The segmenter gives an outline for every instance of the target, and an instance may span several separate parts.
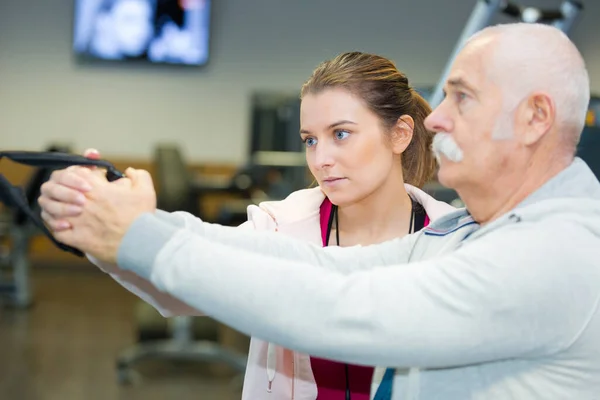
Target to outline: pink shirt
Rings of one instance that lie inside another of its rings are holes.
[[[345,364],[315,357],[311,357],[311,366],[318,390],[318,400],[345,400],[346,382],[346,377]],[[370,388],[374,369],[371,367],[365,367],[348,364],[348,380],[350,388],[352,400],[369,400]],[[332,204],[326,197],[320,208],[320,222],[323,246],[327,246],[326,242],[328,223],[332,208]]]
[[[345,400],[346,382],[346,375],[345,364],[315,357],[311,357],[311,366],[318,390],[318,400]],[[369,398],[374,368],[348,364],[348,379],[352,400],[369,400]],[[332,204],[326,197],[320,208],[320,223],[322,239],[322,245],[326,246],[328,222],[332,211]],[[426,227],[429,223],[429,219],[426,215],[424,225]]]

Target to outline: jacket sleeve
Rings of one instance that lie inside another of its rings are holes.
[[[273,246],[269,238],[273,235],[279,238],[283,236],[275,232],[276,226],[275,221],[265,212],[253,213],[253,218],[238,227],[231,227],[208,223],[187,212],[178,212],[168,213],[158,209],[154,216],[158,220],[175,228],[182,229],[190,232],[193,236],[200,235],[208,238],[212,241],[248,251],[272,254],[278,257],[284,257],[289,260],[303,260],[307,262],[314,262],[321,267],[331,268],[340,273],[347,274],[358,269],[369,268],[369,263],[360,262],[352,253],[361,247],[356,245],[352,250],[340,252],[338,247],[330,247],[325,250],[326,256],[335,258],[339,263],[320,262],[321,258],[315,256],[313,250],[321,247],[289,237],[277,239],[281,242],[289,244],[283,248]],[[191,306],[175,297],[156,288],[154,284],[147,279],[113,265],[106,264],[88,254],[88,259],[125,288],[154,307],[164,317],[187,315],[197,316],[204,315],[199,309]],[[394,263],[406,262],[412,245],[412,239],[390,241],[384,247],[393,248],[393,251],[383,251],[373,248],[366,248],[359,250],[363,253],[371,253],[369,259],[379,264],[387,264],[391,255]],[[271,231],[266,236],[254,234],[256,229]],[[218,266],[220,261],[215,261]]]
[[[116,265],[102,262],[87,253],[87,259],[125,288],[155,308],[163,317],[182,316],[203,316],[202,312],[171,295],[156,288],[150,281],[135,274],[130,271],[123,270]],[[186,228],[186,219],[182,213],[168,213],[158,209],[155,215],[164,222],[182,228]],[[253,228],[251,221],[247,221],[235,229],[242,228]]]
[[[483,236],[446,255],[404,265],[404,256],[385,243],[356,249],[342,248],[332,254],[323,249],[289,241],[283,236],[256,232],[252,236],[267,238],[274,251],[254,252],[222,244],[185,230],[179,229],[147,215],[136,220],[126,235],[119,250],[119,265],[149,280],[157,287],[243,333],[299,351],[344,362],[368,365],[439,368],[521,357],[537,357],[557,352],[573,343],[591,317],[598,302],[598,269],[590,262],[596,258],[593,241],[582,241],[582,228],[566,223],[559,231],[552,225],[520,223]],[[369,266],[348,274],[338,272],[347,264]],[[155,249],[154,254],[131,251],[139,246]],[[305,254],[295,261],[289,254]],[[375,256],[377,252],[391,253],[385,257]],[[425,235],[422,240],[440,240]]]
[[[343,274],[347,274],[357,270],[368,268],[374,263],[381,265],[389,263],[405,263],[419,234],[391,240],[378,247],[364,246],[357,245],[352,247],[341,248],[334,246],[324,248],[312,243],[301,241],[296,238],[276,233],[274,228],[257,235],[253,232],[249,232],[232,227],[208,223],[186,212],[176,212],[177,217],[184,221],[185,230],[190,231],[192,237],[202,237],[212,242],[227,245],[236,250],[242,250],[260,254],[270,255],[289,260],[304,261],[323,268],[331,269]],[[362,255],[368,254],[369,263],[365,263],[355,257],[356,251]],[[266,213],[256,214],[256,218],[271,218]],[[277,242],[277,246],[273,246],[273,238]],[[325,261],[335,259],[335,263]]]

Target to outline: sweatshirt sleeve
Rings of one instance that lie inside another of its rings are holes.
[[[184,221],[185,229],[191,232],[191,237],[203,237],[211,242],[229,246],[236,250],[241,250],[268,255],[289,260],[304,261],[323,268],[331,269],[343,274],[347,274],[357,270],[368,268],[374,263],[382,265],[406,263],[413,246],[419,234],[411,235],[386,242],[379,247],[364,246],[358,245],[344,248],[342,252],[340,247],[332,246],[324,248],[315,244],[302,241],[293,237],[282,235],[274,231],[262,232],[257,235],[255,231],[250,232],[227,226],[205,222],[198,218],[186,212],[176,212],[177,217]],[[363,255],[368,254],[368,263],[354,256],[357,252]],[[142,219],[152,224],[153,218],[149,215],[144,215]],[[334,258],[336,262],[327,262]],[[273,245],[274,239],[278,245]]]
[[[196,235],[201,235],[207,237],[212,241],[226,244],[235,248],[261,253],[272,251],[275,256],[285,257],[291,260],[304,260],[308,262],[316,261],[321,267],[334,268],[341,273],[348,273],[357,268],[365,268],[369,265],[361,262],[348,253],[337,256],[337,247],[328,248],[329,256],[349,260],[344,264],[319,263],[313,250],[321,248],[292,238],[281,239],[288,244],[283,252],[280,247],[273,247],[269,238],[273,235],[277,237],[285,236],[272,231],[267,236],[255,235],[254,222],[248,221],[238,227],[231,227],[208,223],[186,212],[175,212],[169,213],[158,209],[153,215],[157,220],[178,229],[184,229]],[[179,316],[199,316],[204,315],[202,310],[191,306],[170,294],[160,290],[149,280],[123,269],[116,265],[104,263],[88,254],[89,260],[125,288],[152,306],[164,317]],[[264,218],[269,220],[261,220],[258,226],[268,226],[274,222],[266,215],[256,215],[255,218]],[[383,264],[386,252],[373,251],[373,257]],[[140,247],[135,250],[141,253],[153,254],[148,248]],[[404,260],[408,258],[409,247],[405,245]],[[400,250],[393,254],[398,263]],[[395,248],[400,249],[398,243],[389,243]]]
[[[408,264],[398,250],[403,240],[360,248],[340,248],[333,252],[289,240],[283,236],[257,232],[250,236],[267,238],[271,248],[264,243],[260,253],[226,245],[165,223],[151,215],[145,215],[134,222],[121,244],[118,257],[120,266],[152,282],[156,287],[205,312],[212,317],[248,335],[317,356],[356,364],[404,367],[447,367],[520,357],[537,357],[557,352],[573,343],[591,317],[598,302],[598,271],[588,260],[595,260],[594,247],[577,246],[573,238],[581,238],[581,228],[567,224],[559,231],[543,224],[524,223],[485,235],[448,254]],[[340,272],[347,263],[363,266],[348,275]],[[577,252],[563,251],[570,244]],[[389,253],[386,257],[375,256],[377,252]],[[305,254],[296,260],[290,254]],[[139,248],[153,249],[140,253]]]
[[[182,316],[199,316],[203,315],[201,311],[190,306],[184,302],[167,293],[163,292],[158,289],[148,280],[135,274],[130,271],[123,270],[116,265],[103,262],[88,254],[86,256],[90,262],[106,273],[119,284],[155,308],[163,317]],[[184,216],[178,213],[169,213],[161,210],[157,210],[155,216],[162,221],[176,227],[184,228],[186,225],[186,220]],[[239,227],[248,226],[248,222],[247,222]]]

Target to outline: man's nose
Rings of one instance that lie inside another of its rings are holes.
[[[446,104],[444,100],[440,105],[435,108],[426,118],[424,121],[425,126],[429,131],[436,132],[451,132],[453,129],[453,122],[448,113],[446,109]]]

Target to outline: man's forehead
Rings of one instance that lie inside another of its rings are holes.
[[[481,80],[479,76],[477,76],[478,72],[476,71],[467,71],[460,69],[455,69],[453,68],[450,72],[445,84],[446,88],[450,89],[451,88],[459,90],[469,90],[474,92],[479,90],[481,86]]]
[[[450,87],[464,87],[475,90],[482,87],[485,83],[485,79],[489,65],[485,56],[485,49],[478,46],[469,46],[458,54],[453,64],[445,84]]]

